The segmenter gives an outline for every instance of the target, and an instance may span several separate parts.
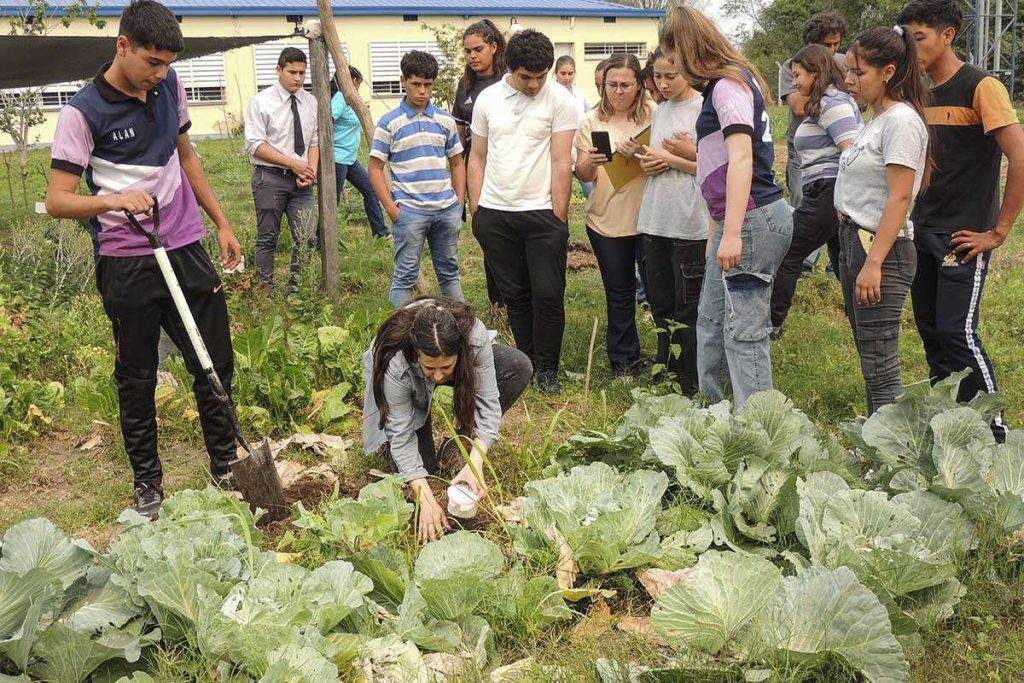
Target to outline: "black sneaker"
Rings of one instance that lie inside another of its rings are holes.
[[[544,370],[536,372],[535,381],[537,387],[541,392],[549,394],[557,394],[561,392],[561,387],[556,370]]]
[[[645,359],[638,359],[628,364],[612,364],[612,374],[614,379],[628,381],[640,378],[648,371],[650,366]]]
[[[154,484],[144,483],[140,483],[136,485],[134,495],[134,508],[137,513],[152,520],[157,518],[163,499],[163,493],[160,487]]]

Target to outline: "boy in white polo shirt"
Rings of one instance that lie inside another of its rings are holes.
[[[537,386],[543,391],[555,393],[561,390],[557,374],[565,321],[564,296],[568,233],[567,221],[571,183],[571,145],[578,124],[575,101],[566,89],[546,79],[554,61],[553,45],[546,36],[532,29],[516,33],[509,41],[504,57],[510,74],[481,93],[475,103],[471,128],[473,137],[468,171],[470,202],[473,209],[473,232],[481,245],[508,308],[509,322],[518,348],[530,356],[536,370]]]

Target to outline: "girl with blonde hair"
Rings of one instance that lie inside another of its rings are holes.
[[[700,391],[714,402],[725,398],[724,379],[728,376],[737,408],[753,393],[773,389],[769,342],[770,326],[769,303],[773,278],[791,242],[792,218],[781,188],[773,182],[774,144],[765,103],[771,93],[757,69],[729,41],[706,16],[694,8],[679,4],[668,10],[660,28],[660,45],[692,87],[702,93],[703,103],[697,123],[697,177],[711,216],[706,269],[699,307],[697,327],[697,365]]]

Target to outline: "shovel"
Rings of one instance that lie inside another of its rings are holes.
[[[290,511],[285,502],[282,484],[274,463],[268,440],[264,438],[257,448],[253,447],[242,432],[233,403],[216,372],[206,347],[159,235],[160,219],[159,203],[155,195],[152,215],[154,227],[152,231],[146,230],[135,216],[128,210],[123,211],[133,229],[147,238],[186,331],[201,368],[222,408],[229,419],[235,439],[244,453],[230,463],[233,478],[243,498],[255,512],[257,506],[267,511],[260,522],[273,522],[287,517]]]

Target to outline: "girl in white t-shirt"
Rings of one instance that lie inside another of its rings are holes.
[[[591,106],[585,92],[575,84],[576,68],[574,59],[568,55],[562,55],[555,61],[555,80],[567,89],[572,94],[576,107],[579,122],[581,122]],[[594,183],[579,181],[584,198],[589,198],[593,188]],[[575,172],[576,151],[574,146],[572,153],[573,169]]]
[[[913,240],[913,226],[908,219],[911,202],[920,190],[928,165],[929,137],[923,114],[927,93],[913,39],[903,26],[874,28],[860,34],[847,51],[848,69],[846,84],[859,105],[871,107],[872,116],[853,143],[841,155],[835,190],[835,206],[840,214],[840,273],[847,313],[851,323],[866,384],[868,415],[893,402],[903,392],[898,345],[901,312],[915,275],[917,258]]]

